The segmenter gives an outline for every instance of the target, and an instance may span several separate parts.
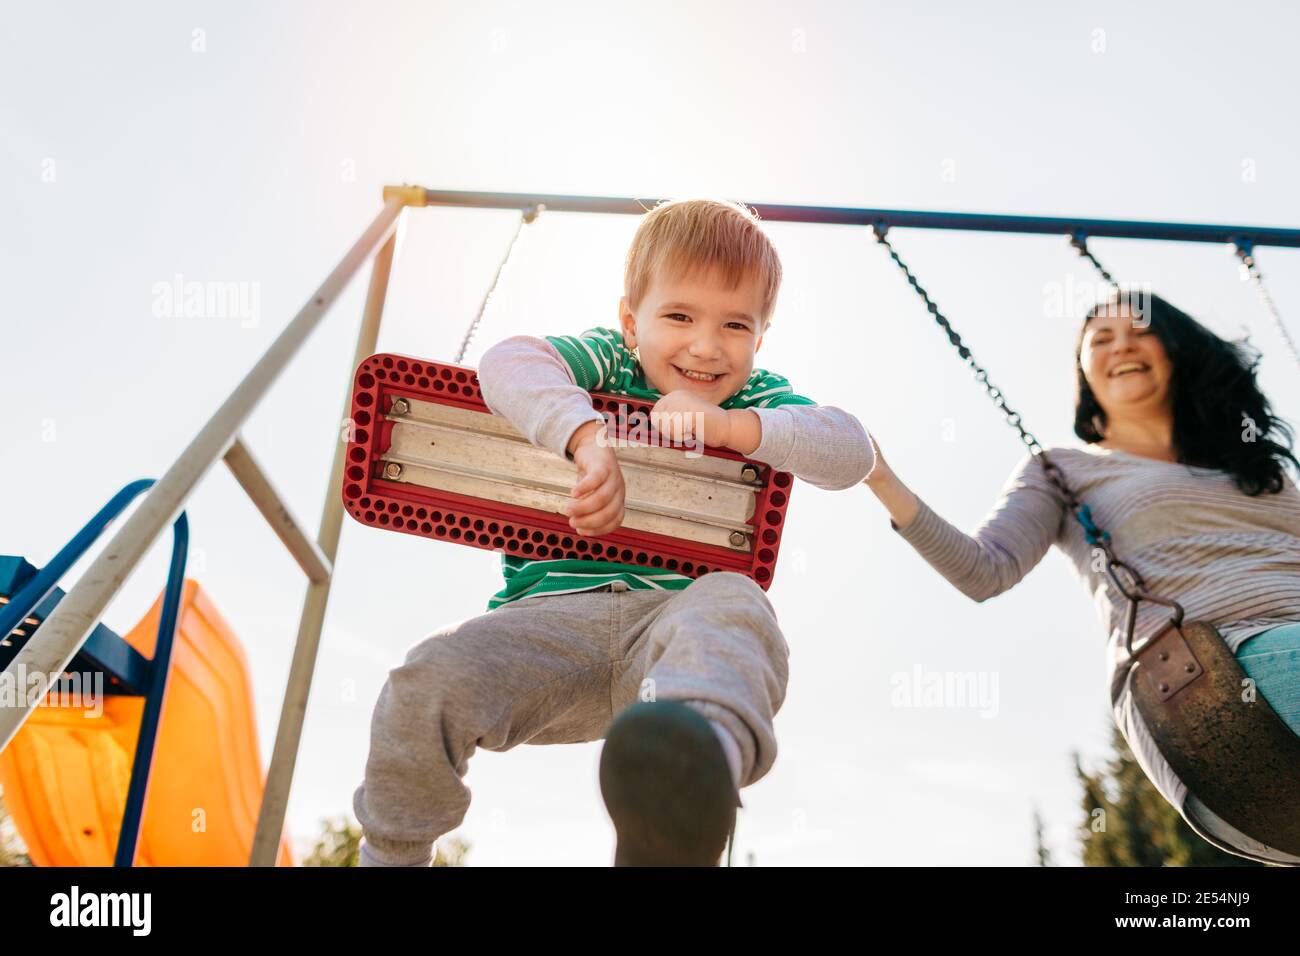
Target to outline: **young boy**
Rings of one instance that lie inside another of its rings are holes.
[[[786,696],[788,647],[766,594],[746,575],[717,571],[695,579],[661,569],[583,560],[531,560],[504,555],[505,588],[489,600],[487,613],[443,628],[416,646],[390,675],[376,706],[364,783],[354,794],[354,811],[363,828],[361,865],[428,866],[436,838],[460,825],[471,799],[462,779],[476,747],[502,752],[518,744],[585,742],[605,737],[599,780],[617,834],[616,865],[716,865],[734,821],[739,789],[763,777],[777,756],[772,720]],[[677,200],[660,204],[643,218],[628,254],[618,330],[598,327],[578,336],[508,338],[485,353],[477,373],[486,404],[534,442],[574,461],[578,474],[566,511],[577,534],[596,536],[613,532],[624,519],[624,484],[617,458],[588,392],[605,391],[654,400],[653,422],[672,437],[732,449],[830,491],[861,483],[875,462],[870,439],[856,417],[797,395],[784,377],[752,367],[780,290],[781,262],[753,212],[738,204],[712,200]]]

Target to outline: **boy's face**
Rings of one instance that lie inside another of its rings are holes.
[[[630,308],[626,296],[620,300],[620,322],[627,347],[637,347],[648,383],[663,395],[684,388],[718,406],[743,388],[753,368],[754,356],[762,342],[761,291],[755,278],[749,276],[734,289],[727,289],[717,269],[688,277],[656,276],[635,313]]]

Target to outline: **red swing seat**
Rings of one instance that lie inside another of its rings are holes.
[[[362,524],[532,559],[582,559],[660,568],[693,577],[716,571],[745,573],[766,591],[773,579],[783,524],[793,476],[724,448],[689,449],[647,433],[651,402],[607,393],[592,393],[593,407],[604,415],[627,486],[624,524],[611,534],[588,538],[575,533],[560,510],[576,479],[576,465],[530,442],[504,419],[491,413],[483,400],[474,368],[381,353],[362,361],[354,377],[349,440],[342,494],[346,512]]]

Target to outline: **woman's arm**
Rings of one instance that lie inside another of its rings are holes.
[[[1006,591],[1020,581],[1038,563],[1059,535],[1066,508],[1060,494],[1043,473],[1039,460],[1032,455],[1023,460],[1003,489],[1000,500],[972,535],[965,534],[935,513],[896,476],[876,446],[876,464],[865,482],[890,513],[892,527],[930,564],[963,593],[979,602]]]
[[[891,518],[892,527],[896,530],[900,530],[914,520],[919,510],[920,500],[896,475],[888,465],[872,436],[871,441],[875,455],[874,466],[864,481],[886,508]]]

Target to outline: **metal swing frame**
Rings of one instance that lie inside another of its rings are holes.
[[[642,215],[659,200],[636,198],[438,190],[402,184],[383,188],[383,207],[282,332],[197,433],[11,662],[10,668],[57,674],[65,670],[146,552],[181,513],[198,484],[214,465],[223,459],[309,578],[250,859],[253,866],[274,866],[285,816],[344,517],[339,490],[344,469],[344,442],[336,443],[321,519],[314,539],[299,525],[239,437],[241,427],[323,319],[330,307],[364,264],[374,262],[351,369],[375,351],[395,253],[397,226],[406,209],[431,206],[515,209],[525,218],[542,205],[547,211]],[[749,203],[762,220],[883,228],[904,228],[1223,243],[1253,251],[1264,246],[1300,248],[1300,229],[1250,226],[894,210],[886,209]],[[25,702],[22,706],[0,709],[0,750],[10,742],[38,702]],[[344,419],[350,391],[345,384]]]

